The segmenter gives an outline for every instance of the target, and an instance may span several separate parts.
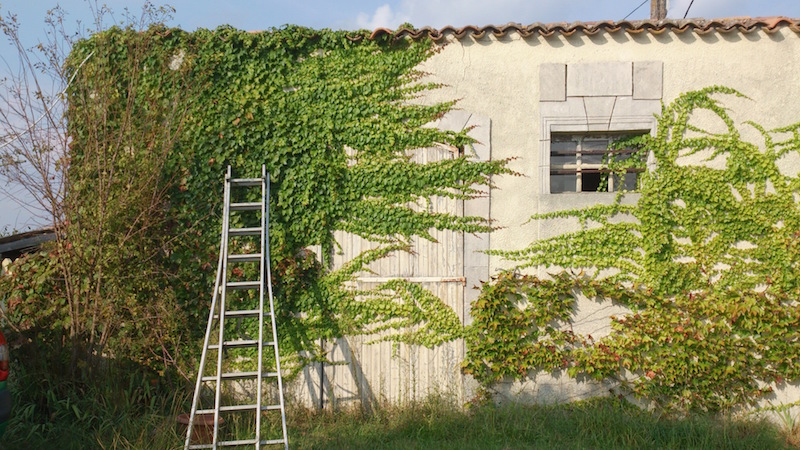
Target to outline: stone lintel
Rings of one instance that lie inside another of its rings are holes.
[[[569,64],[567,71],[567,97],[598,96],[621,96],[632,95],[633,86],[632,79],[632,62],[602,62],[600,63],[581,63]]]

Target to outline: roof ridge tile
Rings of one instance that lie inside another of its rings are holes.
[[[541,23],[535,22],[528,25],[512,22],[502,25],[487,25],[483,26],[469,25],[458,27],[450,25],[437,29],[428,26],[416,29],[402,28],[394,31],[387,28],[377,28],[369,36],[370,40],[386,36],[396,39],[408,37],[415,40],[425,38],[440,41],[448,36],[452,36],[459,40],[468,37],[479,39],[490,33],[497,38],[503,37],[513,32],[525,38],[538,34],[543,37],[549,37],[555,34],[570,36],[578,32],[591,35],[603,32],[613,33],[621,31],[632,34],[647,32],[658,35],[667,32],[683,33],[690,30],[700,35],[716,32],[727,33],[738,32],[746,34],[760,29],[769,34],[776,33],[781,27],[788,27],[791,31],[800,34],[800,19],[790,18],[783,16],[771,16],[767,17],[734,17],[709,19],[701,18],[654,20],[586,21]]]

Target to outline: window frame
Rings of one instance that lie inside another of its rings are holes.
[[[664,61],[650,60],[631,61],[609,60],[550,62],[539,64],[538,94],[539,98],[538,109],[534,114],[534,121],[539,127],[537,195],[550,195],[550,143],[551,133],[610,132],[636,132],[647,129],[653,136],[657,126],[656,118],[662,111]],[[598,200],[604,193],[594,193],[594,197]],[[652,162],[648,159],[648,169]],[[607,197],[614,193],[605,193]]]
[[[540,104],[542,114],[541,118],[539,161],[539,194],[551,195],[550,186],[551,155],[550,157],[551,139],[552,134],[572,134],[596,132],[605,133],[654,134],[657,126],[655,114],[639,115],[616,118],[610,122],[607,118],[593,117],[576,117],[570,114],[569,110],[551,112],[548,104],[546,108]],[[585,195],[585,192],[565,192],[557,195],[574,194]],[[614,195],[602,192],[592,192],[592,194],[599,195],[605,194]]]
[[[612,172],[603,161],[607,155],[632,155],[637,151],[633,149],[615,149],[609,148],[614,142],[628,138],[648,134],[650,130],[634,130],[636,131],[606,132],[565,132],[551,133],[549,154],[550,160],[550,178],[549,189],[550,193],[591,193],[618,192],[625,188],[626,180],[622,180],[622,189],[614,185],[620,181],[617,176],[608,177],[605,190],[598,190],[602,183],[602,178],[589,184],[593,186],[597,185],[598,189],[585,190],[584,174],[611,174]],[[561,175],[575,175],[574,190],[553,190],[553,177]],[[575,162],[559,163],[553,163],[556,158],[571,158],[574,154]],[[555,143],[574,143],[574,145],[567,145],[567,149],[555,149]],[[631,173],[636,174],[643,172],[641,168],[626,169],[626,175]],[[599,146],[586,145],[590,142],[604,142]],[[601,156],[599,163],[596,156]],[[595,160],[589,163],[589,159]],[[630,191],[635,189],[625,189]]]

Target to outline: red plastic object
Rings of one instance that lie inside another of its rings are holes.
[[[10,358],[8,345],[5,338],[0,331],[0,381],[6,381],[8,377],[9,371],[9,360]]]

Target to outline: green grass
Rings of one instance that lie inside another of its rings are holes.
[[[402,407],[391,406],[379,408],[368,414],[356,409],[336,412],[289,408],[289,436],[292,449],[759,449],[791,449],[783,432],[773,425],[760,421],[742,421],[696,416],[678,420],[661,418],[616,399],[610,398],[559,406],[479,406],[464,410],[439,397],[426,402]],[[33,413],[35,406],[25,405],[17,408],[0,449],[29,449],[48,448],[73,449],[181,449],[183,441],[175,422],[175,416],[186,408],[187,398],[183,395],[162,398],[145,396],[147,389],[130,385],[123,393],[89,392],[81,397],[54,399],[56,406],[51,406],[52,415],[45,420]],[[230,420],[224,433],[243,437],[249,427],[246,421]],[[276,431],[277,423],[264,424]]]
[[[680,420],[664,419],[615,399],[599,399],[570,405],[548,406],[484,406],[463,412],[439,400],[405,408],[385,408],[370,416],[354,412],[340,414],[326,413],[312,413],[295,423],[290,438],[296,448],[319,449],[427,449],[431,448],[454,449],[777,449],[790,448],[779,430],[767,422],[726,420],[707,417],[692,417]]]

